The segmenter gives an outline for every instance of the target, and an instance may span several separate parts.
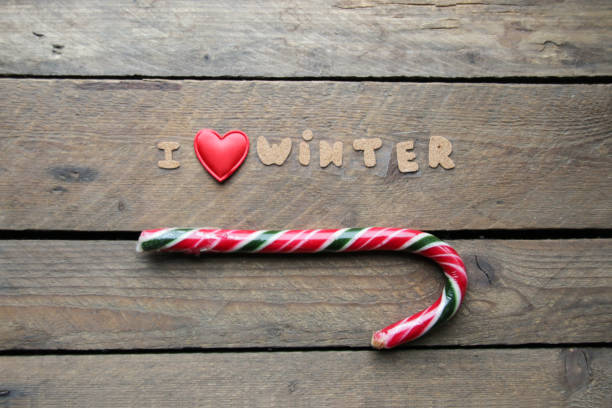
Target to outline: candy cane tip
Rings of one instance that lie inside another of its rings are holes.
[[[385,341],[384,334],[383,334],[379,331],[373,333],[371,341],[371,346],[374,348],[379,350],[385,348]]]
[[[142,244],[147,238],[148,235],[144,230],[140,235],[137,242],[136,248],[136,252],[140,253],[144,252],[144,250],[142,246]]]

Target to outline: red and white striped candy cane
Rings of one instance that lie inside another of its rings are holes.
[[[445,286],[440,296],[433,305],[415,314],[374,333],[371,344],[377,349],[392,348],[420,337],[437,325],[451,318],[457,311],[464,297],[467,286],[467,277],[463,261],[454,249],[431,234],[409,229],[369,227],[365,228],[323,229],[305,230],[229,230],[209,228],[196,229],[184,228],[175,228],[146,230],[141,233],[137,247],[138,251],[182,252],[197,254],[204,252],[312,253],[324,251],[343,252],[378,250],[385,251],[406,251],[419,254],[431,259],[441,266],[445,279]]]

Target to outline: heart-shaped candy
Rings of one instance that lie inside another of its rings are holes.
[[[247,135],[241,131],[237,130],[232,130],[221,136],[215,131],[211,129],[200,129],[194,139],[194,147],[196,155],[198,159],[204,167],[217,181],[222,182],[232,175],[244,161],[247,155],[249,148],[249,140]]]

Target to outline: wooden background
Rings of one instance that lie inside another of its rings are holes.
[[[22,1],[0,4],[0,378],[0,407],[51,406],[513,406],[610,406],[612,380],[612,3],[606,0],[452,2],[445,0],[410,2],[374,0],[298,1]],[[417,257],[398,254],[369,254],[306,256],[145,256],[134,251],[139,229],[204,225],[253,229],[361,226],[402,226],[435,232],[455,246],[466,261],[470,283],[464,305],[453,320],[419,341],[392,352],[376,352],[368,348],[371,332],[432,302],[443,285],[434,265]],[[249,135],[253,146],[243,167],[222,186],[212,179],[197,161],[192,148],[193,135],[202,126],[224,132],[237,127]],[[284,166],[264,166],[256,156],[255,141],[260,135],[275,143],[288,136],[294,144]],[[427,146],[431,135],[443,135],[453,143],[454,170],[427,167]],[[318,166],[318,141],[344,142],[344,166],[323,169]],[[398,171],[394,144],[414,139],[419,172],[405,175]],[[362,137],[382,138],[375,168],[366,168],[351,142]],[[179,141],[179,170],[162,170],[155,165],[164,155],[155,145],[161,141]],[[313,130],[311,166],[303,167],[297,161],[297,147],[304,129]]]

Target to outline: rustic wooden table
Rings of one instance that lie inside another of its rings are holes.
[[[612,369],[612,3],[608,0],[454,2],[450,1],[390,2],[375,0],[259,1],[21,1],[0,4],[0,368],[0,407],[51,406],[452,406],[612,406]],[[432,231],[453,244],[465,259],[471,284],[463,307],[452,321],[415,343],[389,353],[369,349],[370,332],[433,301],[443,284],[433,265],[419,258],[395,254],[299,256],[145,256],[134,251],[139,229],[206,225],[253,229],[362,226],[401,226]],[[222,186],[211,178],[196,159],[192,147],[194,133],[205,126],[223,132],[236,127],[251,135],[251,150],[242,168]],[[256,153],[256,139],[262,135],[273,144],[288,136],[294,146],[284,165],[263,166]],[[441,134],[453,143],[454,170],[427,166],[429,138]],[[319,167],[319,141],[344,142],[343,166]],[[366,168],[352,141],[364,137],[381,137],[376,167]],[[418,172],[400,173],[394,145],[413,139]],[[158,169],[163,153],[155,146],[162,141],[180,142],[178,170]],[[298,145],[305,129],[313,130],[311,165],[298,164]]]

